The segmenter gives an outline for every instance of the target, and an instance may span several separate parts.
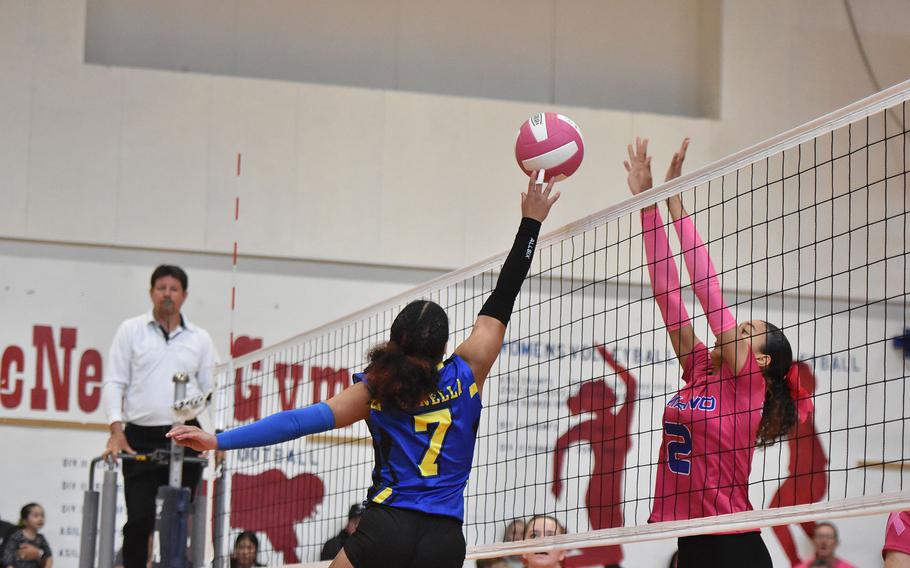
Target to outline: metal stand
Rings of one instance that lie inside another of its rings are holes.
[[[190,545],[192,553],[192,564],[193,568],[203,568],[205,564],[206,517],[207,507],[207,501],[204,494],[205,480],[201,475],[199,482],[196,488],[194,499],[192,503],[192,527],[190,541]]]
[[[183,447],[179,445],[172,439],[170,445],[169,486],[173,488],[180,488],[182,485],[182,475],[184,456],[184,452]],[[174,388],[174,400],[179,401],[186,398],[186,387],[190,377],[187,373],[178,373],[173,376]]]
[[[101,461],[100,457],[92,460],[90,465],[88,487],[84,495],[79,562],[79,568],[93,568],[95,560],[99,509],[99,492],[94,489],[94,473],[96,465]]]
[[[226,514],[227,491],[224,459],[221,462],[217,467],[217,474],[213,483],[214,489],[214,504],[213,502],[214,514],[213,533],[214,557],[213,568],[228,568],[227,552],[227,536],[225,533],[225,524],[222,520]]]
[[[108,462],[104,472],[101,503],[101,515],[98,563],[98,568],[113,568],[115,556],[114,545],[117,497],[117,481],[118,471],[113,463]]]
[[[157,466],[169,465],[169,485],[160,488],[156,500],[156,521],[153,536],[152,558],[155,566],[162,568],[183,568],[187,566],[187,556],[186,552],[188,521],[191,509],[194,520],[191,544],[193,568],[204,567],[206,514],[206,504],[202,489],[204,482],[201,478],[195,501],[190,505],[190,489],[182,487],[182,472],[184,464],[208,465],[208,459],[193,457],[185,457],[182,447],[171,441],[170,450],[156,450],[148,454],[119,454],[119,459],[153,463]],[[114,543],[116,520],[117,482],[118,471],[114,460],[104,461],[99,457],[91,461],[89,473],[89,484],[84,496],[79,568],[94,568],[97,564],[97,568],[114,568]],[[175,385],[175,400],[184,400],[189,376],[183,372],[172,377]],[[105,465],[101,492],[95,491],[95,468],[102,461]]]
[[[183,448],[171,439],[169,455],[169,485],[159,487],[156,499],[156,516],[153,536],[152,553],[153,568],[184,568],[186,564],[187,528],[190,505],[190,489],[182,487],[182,476],[184,460]],[[175,401],[183,400],[186,395],[186,386],[189,380],[189,375],[185,373],[178,373],[173,376]]]

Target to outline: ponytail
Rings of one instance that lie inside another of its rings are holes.
[[[436,361],[425,355],[406,353],[395,341],[389,341],[372,349],[368,356],[370,362],[366,370],[372,396],[382,404],[401,409],[418,407],[437,387],[439,376],[436,366]]]
[[[415,408],[427,399],[437,388],[439,377],[437,366],[443,357],[448,336],[448,320],[445,310],[433,301],[417,300],[409,303],[396,317],[391,327],[389,341],[373,348],[368,355],[369,363],[365,371],[372,396],[382,404],[401,409]]]
[[[766,389],[762,415],[757,434],[756,444],[760,447],[770,447],[789,432],[797,423],[798,419],[797,405],[792,393],[788,375],[793,364],[792,351],[788,340],[781,330],[773,324],[765,322],[767,328],[765,345],[762,352],[770,356],[771,361],[762,371],[765,379]]]

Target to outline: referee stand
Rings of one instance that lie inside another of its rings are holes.
[[[191,490],[182,486],[182,469],[185,464],[199,464],[204,467],[209,463],[207,458],[184,456],[184,449],[171,440],[169,450],[157,450],[148,454],[119,454],[118,459],[146,462],[169,466],[169,484],[159,488],[156,500],[156,514],[150,557],[155,568],[203,568],[205,564],[206,499],[202,491],[205,481],[201,476],[195,498],[191,500]],[[117,486],[118,469],[115,460],[98,457],[91,461],[89,471],[89,483],[84,495],[79,568],[113,568],[115,559],[114,542],[116,528]],[[175,389],[175,401],[184,399],[190,375],[178,372],[173,378]],[[100,462],[104,468],[101,493],[95,490],[95,469]],[[191,536],[189,562],[187,556],[187,538]],[[188,530],[191,525],[192,535]]]

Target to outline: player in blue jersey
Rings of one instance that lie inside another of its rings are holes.
[[[227,450],[273,444],[366,420],[373,439],[375,454],[373,482],[367,494],[367,508],[358,527],[331,564],[332,568],[409,567],[461,567],[466,553],[462,527],[464,508],[463,494],[472,464],[484,382],[500,351],[514,303],[531,264],[540,228],[560,193],[551,194],[553,183],[537,185],[535,171],[521,200],[522,219],[512,248],[502,267],[496,286],[480,311],[470,336],[444,361],[449,329],[446,312],[434,302],[420,300],[409,303],[394,320],[388,341],[370,350],[368,368],[354,376],[354,384],[325,402],[273,415],[254,423],[215,435],[190,426],[177,426],[167,434],[179,443],[197,450]]]

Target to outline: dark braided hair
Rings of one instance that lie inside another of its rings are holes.
[[[770,447],[788,433],[797,422],[798,418],[796,403],[792,398],[786,377],[793,362],[792,349],[784,333],[774,324],[765,321],[767,332],[763,353],[770,356],[771,361],[763,370],[766,386],[762,417],[758,428],[756,444],[760,447]]]
[[[414,408],[427,399],[437,388],[439,378],[437,366],[443,357],[448,336],[448,318],[442,307],[432,301],[418,300],[410,303],[398,314],[391,327],[389,341],[373,348],[368,354],[369,364],[365,370],[372,396],[382,404],[401,409]]]

